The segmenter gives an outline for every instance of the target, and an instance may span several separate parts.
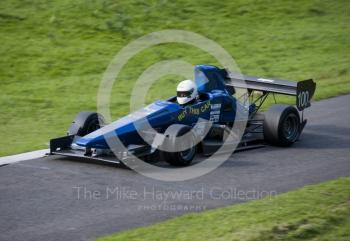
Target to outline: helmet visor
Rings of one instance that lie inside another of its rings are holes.
[[[189,90],[191,91],[177,91],[177,97],[183,97],[181,98],[186,97],[190,97],[193,92],[193,89]]]

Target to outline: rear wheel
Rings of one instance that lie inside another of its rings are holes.
[[[271,144],[282,146],[289,146],[293,144],[299,138],[300,132],[300,119],[298,111],[292,106],[282,105],[274,105],[263,115],[265,116],[263,128],[264,132],[264,136],[265,140]]]
[[[162,146],[166,146],[166,150],[171,150],[167,151],[164,150],[160,151],[161,157],[162,160],[167,162],[172,165],[177,166],[185,166],[190,165],[195,156],[196,152],[196,139],[194,134],[189,126],[181,125],[173,125],[168,128],[164,134],[166,138]],[[181,141],[176,137],[180,137],[188,133],[188,138],[181,139]],[[181,151],[175,151],[179,149]]]
[[[85,136],[86,135],[98,129],[103,125],[105,124],[105,120],[104,120],[103,116],[95,112],[79,112],[76,117],[72,123],[67,133],[69,135]]]

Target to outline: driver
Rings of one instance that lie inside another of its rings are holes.
[[[196,85],[192,80],[184,80],[180,82],[177,87],[177,102],[181,105],[185,105],[192,104],[196,101],[198,97],[198,93]]]

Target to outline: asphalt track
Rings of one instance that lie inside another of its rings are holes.
[[[290,148],[267,147],[233,154],[224,164],[214,171],[204,176],[188,181],[170,183],[158,181],[144,177],[132,171],[98,163],[89,163],[53,156],[11,164],[0,167],[0,240],[60,240],[92,240],[97,237],[118,231],[154,223],[188,212],[198,211],[259,198],[268,195],[273,195],[306,185],[350,175],[350,94],[314,103],[311,108],[306,111],[305,115],[309,120],[300,141]]]

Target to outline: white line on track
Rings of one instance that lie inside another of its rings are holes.
[[[49,153],[49,149],[42,149],[44,150],[39,150],[30,152],[13,155],[10,156],[0,157],[0,166],[3,165],[28,160],[38,158],[45,156],[46,153]]]

